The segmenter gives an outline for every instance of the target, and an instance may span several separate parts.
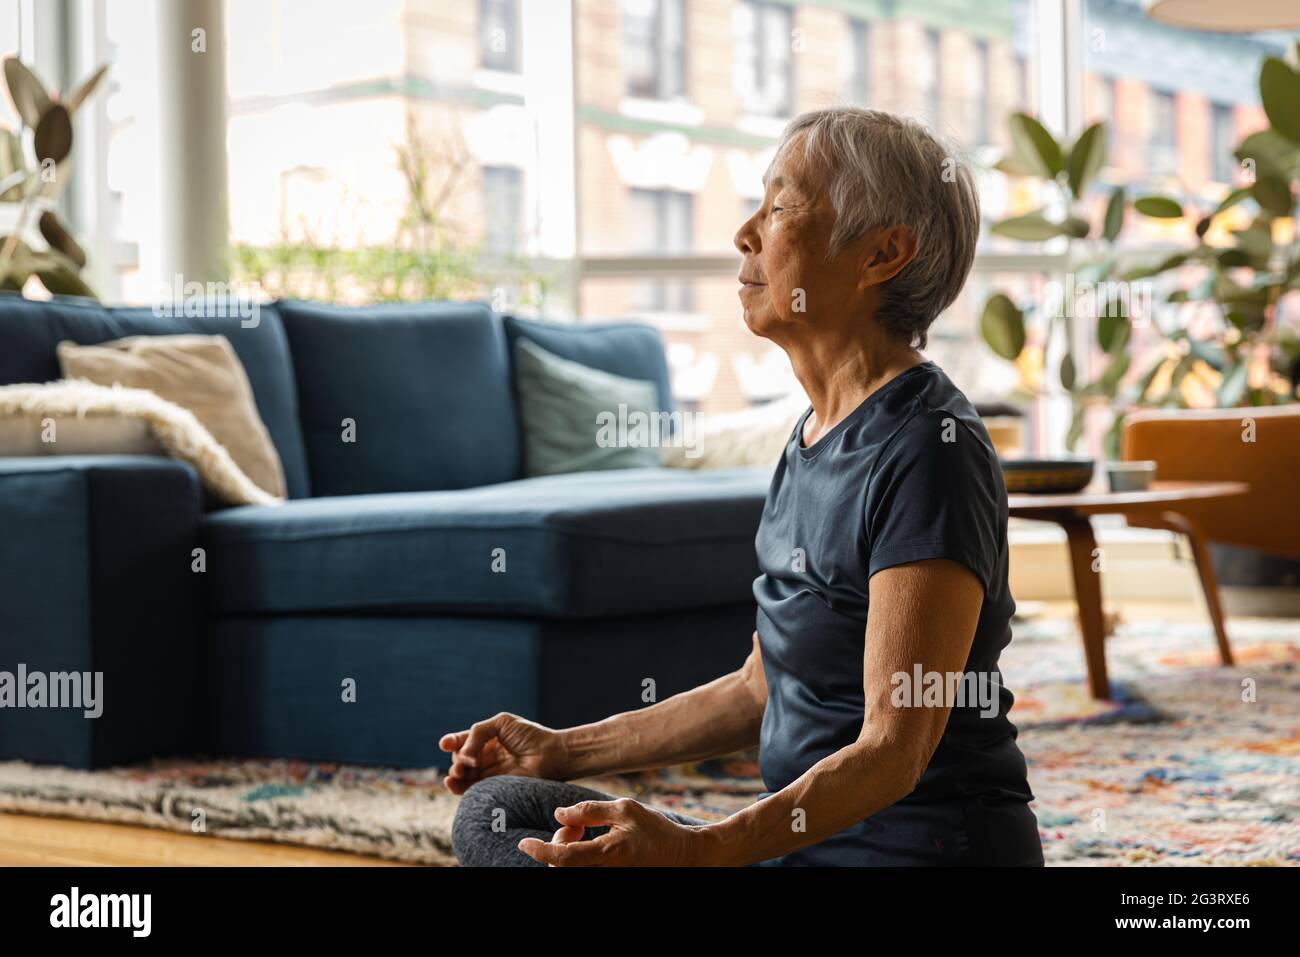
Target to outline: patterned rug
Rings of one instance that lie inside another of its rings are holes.
[[[1096,865],[1207,864],[1300,864],[1300,622],[1235,619],[1229,625],[1239,665],[1231,670],[1218,667],[1208,626],[1159,622],[1122,624],[1106,649],[1117,698],[1098,705],[1084,689],[1082,649],[1070,620],[1044,617],[1015,623],[1015,639],[1003,658],[1003,671],[1018,700],[1012,714],[1020,729],[1048,864]],[[450,865],[449,828],[457,800],[441,788],[437,770],[398,771],[290,761],[190,761],[90,772],[0,762],[0,809],[126,823],[240,839],[271,841],[371,854],[412,863]],[[761,790],[753,753],[653,772],[593,779],[583,783],[708,819],[718,819],[751,803]]]

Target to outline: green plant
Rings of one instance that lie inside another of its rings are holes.
[[[1051,313],[1044,303],[1022,305],[1000,291],[987,298],[980,321],[982,338],[996,354],[1018,364],[1027,391],[1042,390],[1049,371],[1042,367],[1047,352],[1027,347],[1026,322],[1042,321],[1042,342],[1061,336],[1064,348],[1056,376],[1072,403],[1074,413],[1065,444],[1073,450],[1081,436],[1087,408],[1103,404],[1117,413],[1106,439],[1106,454],[1116,456],[1123,412],[1135,406],[1241,405],[1258,406],[1293,401],[1300,360],[1300,338],[1277,322],[1278,304],[1287,293],[1300,288],[1300,230],[1293,222],[1289,240],[1275,242],[1274,223],[1295,216],[1297,182],[1300,178],[1300,74],[1282,59],[1268,58],[1260,69],[1260,95],[1271,127],[1246,137],[1234,152],[1252,181],[1206,209],[1185,208],[1179,200],[1163,195],[1139,195],[1130,205],[1139,216],[1194,221],[1188,247],[1149,264],[1124,268],[1117,247],[1130,203],[1126,186],[1114,187],[1102,210],[1090,220],[1083,204],[1089,185],[1106,162],[1107,132],[1104,123],[1092,124],[1066,148],[1032,117],[1018,112],[1009,121],[1013,150],[995,167],[1007,174],[1039,178],[1056,192],[1055,216],[1046,208],[992,223],[992,233],[1031,243],[1066,238],[1069,275],[1099,291],[1082,315]],[[1187,306],[1194,322],[1163,325],[1152,315],[1149,322],[1163,340],[1146,368],[1132,376],[1130,293],[1138,284],[1188,264],[1203,267],[1196,283],[1169,293],[1163,301]],[[1080,380],[1075,317],[1091,323],[1090,334],[1104,356],[1099,373],[1089,382]],[[1211,243],[1216,218],[1242,204],[1254,210],[1248,225],[1225,231],[1231,240]]]
[[[473,162],[458,129],[435,144],[421,134],[412,118],[408,118],[405,140],[394,148],[395,163],[406,184],[406,201],[392,244],[348,248],[338,241],[314,237],[305,223],[298,224],[302,239],[290,239],[287,228],[280,241],[269,246],[235,245],[232,250],[232,275],[237,281],[256,283],[269,294],[329,301],[356,302],[420,301],[461,298],[480,293],[488,283],[479,268],[479,251],[464,239],[446,210]],[[522,291],[524,305],[542,304],[550,290],[551,279],[517,256],[504,264],[508,280]]]
[[[54,207],[70,176],[73,139],[72,118],[109,69],[104,64],[64,100],[48,92],[38,78],[18,58],[11,56],[4,59],[3,68],[6,89],[21,126],[18,132],[0,127],[0,202],[20,204],[16,224],[8,235],[0,236],[0,289],[21,292],[32,275],[51,293],[98,298],[79,275],[87,260],[84,251],[60,221]],[[34,248],[22,238],[32,213],[38,213],[37,226],[47,248]],[[25,137],[31,141],[31,158],[24,144]],[[32,131],[29,138],[23,136],[24,129]]]

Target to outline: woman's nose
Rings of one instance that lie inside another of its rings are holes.
[[[754,228],[754,216],[742,224],[733,237],[733,242],[738,251],[743,254],[753,254],[761,250],[757,232]]]

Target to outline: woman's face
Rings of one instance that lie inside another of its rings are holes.
[[[852,246],[831,259],[826,258],[835,221],[834,209],[816,171],[805,161],[801,138],[795,138],[776,156],[765,177],[765,194],[759,209],[740,227],[733,241],[743,257],[738,277],[741,285],[738,293],[747,325],[756,335],[778,338],[792,326],[805,325],[813,315],[820,322],[832,311],[863,315],[859,275],[851,256]]]

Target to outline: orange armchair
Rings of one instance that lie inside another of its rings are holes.
[[[1181,509],[1208,541],[1253,548],[1288,558],[1300,559],[1300,405],[1200,410],[1139,410],[1125,418],[1121,442],[1121,459],[1156,461],[1158,480],[1227,480],[1245,482],[1251,487],[1248,494],[1185,504]],[[1158,518],[1133,516],[1129,524],[1165,528]]]

